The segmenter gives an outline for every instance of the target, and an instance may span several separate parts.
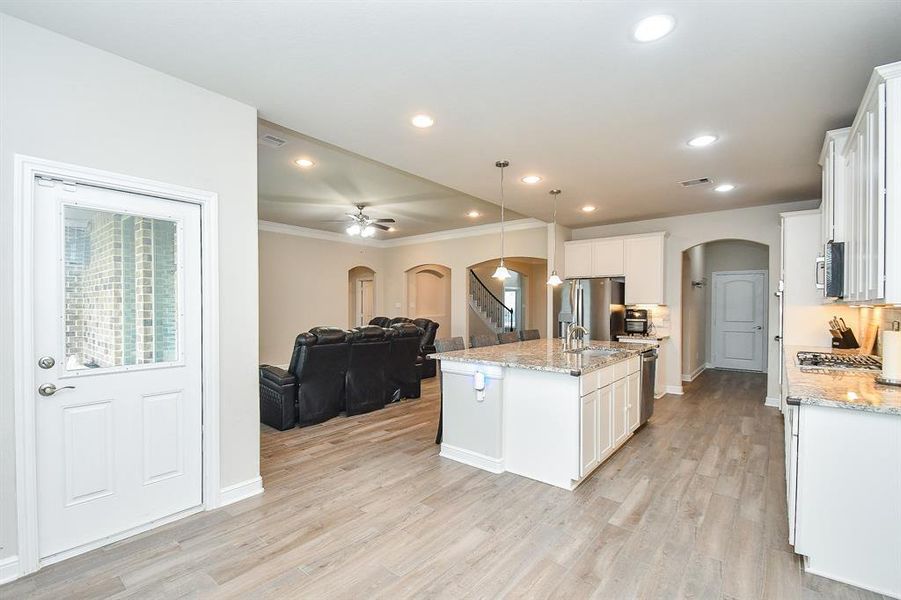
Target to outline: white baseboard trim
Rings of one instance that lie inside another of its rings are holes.
[[[263,493],[264,489],[262,483],[262,478],[258,476],[252,479],[225,487],[220,490],[220,499],[218,507],[222,507],[251,497]]]
[[[809,559],[804,569],[805,572],[866,590],[883,595],[889,598],[894,598],[899,597],[899,590],[890,590],[874,587],[865,583],[842,576],[838,576],[810,567]]]
[[[776,397],[767,396],[765,399],[765,406],[771,407],[780,408],[781,404],[780,398]]]
[[[682,382],[690,382],[697,378],[701,373],[705,371],[708,366],[707,364],[702,364],[690,374],[682,374]]]
[[[667,394],[683,395],[683,387],[680,385],[672,386],[674,385],[666,385],[665,388]]]
[[[17,555],[13,555],[2,559],[0,559],[0,585],[14,580],[20,577],[19,560]]]
[[[439,456],[478,468],[494,473],[501,473],[505,472],[504,463],[503,459],[495,459],[479,453],[442,443]]]

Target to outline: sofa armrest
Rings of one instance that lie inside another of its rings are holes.
[[[421,347],[420,352],[421,356],[426,357],[427,355],[437,353],[437,350],[434,344],[428,344]]]
[[[260,422],[279,430],[285,430],[294,427],[297,419],[296,396],[297,392],[296,377],[283,369],[268,365],[260,365]]]
[[[260,365],[260,380],[262,384],[265,380],[268,384],[270,382],[280,387],[282,386],[293,385],[296,383],[296,377],[284,369],[275,366],[267,365]]]

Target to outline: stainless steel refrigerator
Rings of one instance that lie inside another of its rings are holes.
[[[582,279],[568,279],[554,291],[554,305],[558,321],[555,337],[565,337],[571,324],[579,324],[587,329],[591,340],[615,340],[616,336],[624,334],[625,315],[624,294],[624,278],[584,278]]]

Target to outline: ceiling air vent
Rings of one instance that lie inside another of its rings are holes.
[[[706,177],[696,179],[683,181],[678,183],[683,187],[689,187],[708,184],[710,183],[710,179]]]
[[[260,142],[265,145],[273,147],[278,148],[286,144],[287,140],[283,139],[271,134],[266,134],[260,137]]]

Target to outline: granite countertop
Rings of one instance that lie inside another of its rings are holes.
[[[814,405],[890,414],[901,416],[901,387],[880,384],[875,381],[875,375],[879,373],[856,370],[828,370],[817,368],[802,368],[797,363],[797,353],[801,351],[824,352],[840,354],[857,354],[857,350],[840,350],[829,348],[798,346],[786,346],[784,363],[787,388],[787,403],[795,405]]]
[[[579,353],[564,353],[562,339],[540,339],[492,346],[431,354],[427,357],[442,360],[463,362],[568,374],[578,376],[627,359],[639,355],[642,351],[655,348],[655,345],[609,341],[589,341],[587,345],[593,348],[609,348],[617,350],[613,354],[602,356],[584,356]]]
[[[617,336],[617,340],[624,340],[624,339],[640,341],[642,340],[657,341],[662,341],[668,339],[670,336],[667,334],[659,334],[655,336],[626,335],[621,335]]]

